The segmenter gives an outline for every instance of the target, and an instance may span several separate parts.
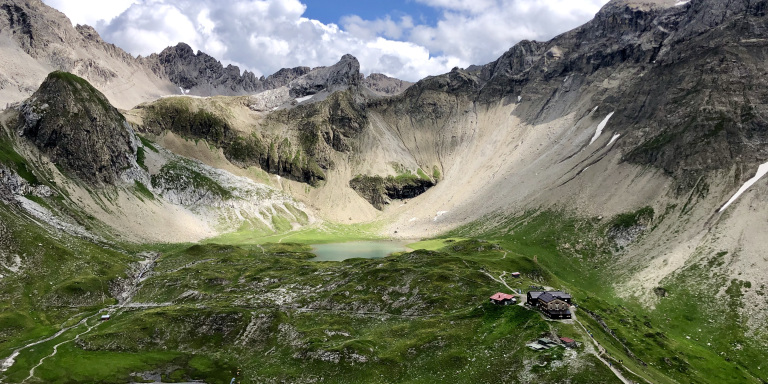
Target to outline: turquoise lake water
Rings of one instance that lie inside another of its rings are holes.
[[[318,256],[310,261],[340,261],[352,258],[367,258],[372,259],[385,257],[392,253],[406,251],[408,250],[404,242],[392,241],[361,241],[354,242],[312,245],[313,252]]]

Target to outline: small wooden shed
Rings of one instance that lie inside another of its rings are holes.
[[[561,337],[560,340],[564,346],[565,346],[568,348],[573,348],[577,347],[577,343],[575,340],[565,337]]]

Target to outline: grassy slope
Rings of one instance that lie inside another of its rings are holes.
[[[591,356],[581,352],[575,360],[561,348],[542,353],[527,350],[523,344],[548,333],[580,339],[580,333],[572,325],[543,321],[539,314],[516,307],[499,307],[487,304],[488,295],[504,288],[480,271],[497,276],[505,270],[518,270],[533,276],[541,276],[538,267],[523,257],[507,255],[492,244],[472,240],[453,242],[443,252],[419,251],[377,260],[354,259],[343,262],[311,262],[306,245],[267,243],[254,248],[216,245],[166,246],[155,269],[156,274],[144,283],[133,302],[170,303],[165,306],[124,310],[76,341],[61,345],[58,353],[37,370],[36,377],[48,382],[126,382],[134,372],[153,371],[182,380],[200,378],[212,383],[227,382],[239,367],[244,382],[300,382],[322,377],[337,382],[409,382],[414,383],[516,381],[528,378],[543,382],[559,382],[569,376],[574,383],[614,382],[612,374]],[[25,379],[31,366],[51,350],[56,339],[22,355],[7,374],[11,382]],[[509,282],[524,287],[534,281],[523,279]]]
[[[738,383],[768,381],[768,374],[762,366],[768,353],[764,344],[749,337],[742,318],[732,310],[741,305],[738,288],[734,288],[724,304],[716,296],[717,290],[710,287],[738,283],[716,278],[702,280],[707,265],[695,265],[663,283],[671,295],[662,299],[653,311],[638,303],[621,299],[613,291],[614,277],[622,274],[622,266],[615,265],[605,233],[610,225],[622,227],[631,215],[621,215],[607,225],[596,219],[576,218],[564,212],[532,212],[521,217],[499,221],[492,229],[469,226],[456,231],[449,236],[470,236],[481,232],[514,253],[537,259],[539,265],[552,276],[551,281],[572,291],[576,297],[575,302],[583,308],[580,318],[615,358],[623,360],[627,367],[655,383],[675,382],[698,383]],[[615,336],[609,335],[595,319],[602,319]],[[638,358],[628,356],[625,346]],[[587,309],[594,313],[595,318],[585,313]],[[638,211],[636,217],[648,213]]]
[[[9,355],[11,349],[24,341],[50,334],[69,318],[82,313],[91,313],[107,304],[113,303],[109,290],[109,282],[124,275],[127,264],[136,259],[123,253],[61,234],[54,237],[36,224],[19,217],[6,205],[0,208],[0,224],[9,231],[3,251],[19,255],[24,265],[20,273],[7,275],[0,282],[0,356]]]
[[[340,382],[451,382],[518,381],[525,366],[563,360],[562,352],[534,353],[520,346],[547,332],[580,338],[573,326],[545,322],[517,308],[500,309],[484,303],[489,294],[505,288],[481,273],[523,272],[525,279],[509,282],[519,288],[544,284],[573,291],[579,306],[594,313],[594,318],[580,310],[581,319],[615,359],[655,383],[755,382],[768,379],[760,369],[766,354],[765,347],[746,335],[742,319],[730,309],[741,307],[740,287],[747,283],[716,276],[707,283],[729,287],[724,306],[698,306],[719,301],[701,280],[702,272],[719,257],[715,254],[663,283],[670,296],[660,301],[655,311],[617,297],[612,291],[611,245],[605,238],[606,225],[599,220],[575,218],[561,212],[532,212],[522,217],[494,221],[493,227],[468,226],[448,235],[453,237],[413,243],[410,248],[443,253],[423,252],[380,260],[351,260],[341,263],[309,263],[306,246],[278,242],[313,243],[375,239],[376,225],[352,226],[328,224],[282,234],[245,228],[190,248],[181,245],[132,247],[118,251],[64,235],[54,236],[5,207],[0,210],[0,220],[10,231],[13,247],[3,250],[23,255],[27,269],[0,281],[0,357],[8,356],[15,347],[51,334],[112,303],[108,286],[121,276],[140,250],[156,250],[164,253],[155,275],[138,294],[137,301],[171,303],[166,307],[129,310],[75,342],[67,343],[36,372],[46,382],[126,382],[133,372],[160,371],[168,380],[204,378],[210,382],[226,382],[239,366],[245,377],[259,382],[309,380],[313,377],[335,377]],[[592,357],[581,354],[581,368],[534,369],[526,374],[543,382],[553,382],[570,375],[577,382],[612,381],[612,375]],[[23,380],[31,366],[52,351],[53,345],[72,337],[85,328],[81,326],[52,341],[22,353],[8,375],[11,382]],[[265,334],[238,345],[246,326],[259,316],[269,319]],[[628,228],[648,211],[617,216],[612,224]],[[27,166],[10,152],[2,161],[22,174]],[[221,325],[202,336],[196,333],[212,324]],[[494,244],[465,239],[479,236],[487,237]],[[596,319],[603,321],[616,337],[607,334]],[[273,223],[284,232],[291,228],[283,223]],[[291,298],[282,304],[274,296]],[[37,199],[46,206],[56,201]],[[629,357],[624,346],[638,357]]]

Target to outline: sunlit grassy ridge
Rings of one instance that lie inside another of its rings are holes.
[[[762,382],[768,380],[764,362],[768,352],[765,344],[752,337],[737,309],[741,304],[740,289],[731,289],[729,299],[724,301],[717,296],[720,286],[731,287],[742,283],[708,275],[708,263],[718,262],[716,253],[662,282],[668,295],[660,300],[652,310],[642,303],[620,298],[614,291],[615,283],[624,276],[626,266],[616,264],[612,251],[614,247],[607,235],[612,228],[628,227],[654,213],[645,208],[609,219],[582,218],[568,212],[552,211],[531,212],[517,217],[483,220],[452,232],[448,236],[475,236],[481,234],[513,253],[536,258],[537,264],[549,273],[548,281],[573,292],[580,307],[580,317],[612,355],[624,361],[626,366],[653,382],[730,383]]]
[[[535,353],[525,347],[525,343],[548,334],[581,338],[579,331],[571,325],[544,321],[538,313],[518,307],[496,307],[487,302],[488,295],[507,288],[485,275],[499,276],[508,270],[521,271],[539,281],[543,275],[537,266],[523,256],[508,255],[494,243],[469,240],[448,242],[442,252],[421,250],[380,259],[352,259],[342,262],[312,262],[308,245],[292,243],[269,243],[240,246],[208,244],[202,245],[152,247],[163,251],[154,268],[154,274],[145,281],[133,300],[134,306],[117,311],[109,322],[94,323],[96,317],[55,339],[22,353],[7,374],[10,383],[23,380],[40,359],[52,353],[53,346],[84,331],[86,325],[96,325],[92,331],[59,347],[59,353],[46,359],[30,382],[124,382],[135,379],[134,373],[154,372],[169,380],[203,379],[210,383],[226,383],[240,368],[244,382],[306,382],[322,377],[332,382],[451,382],[516,381],[518,377],[534,377],[544,382],[556,382],[570,376],[573,383],[616,380],[606,368],[582,350],[575,361],[561,349]],[[508,281],[521,289],[535,281],[528,278]],[[556,369],[544,368],[543,363],[564,362]],[[99,366],[89,366],[85,361],[97,362]],[[66,367],[78,364],[65,375]]]
[[[76,245],[78,253],[43,253],[41,282],[2,304],[24,303],[0,315],[3,338],[0,348],[3,357],[25,342],[50,335],[66,323],[70,326],[89,315],[88,321],[47,342],[21,353],[7,374],[8,383],[22,381],[42,358],[51,354],[54,345],[70,339],[39,367],[30,382],[126,382],[140,379],[135,375],[152,373],[170,381],[201,379],[209,383],[227,383],[240,369],[242,382],[310,382],[321,378],[330,382],[540,382],[605,383],[619,380],[583,346],[575,351],[559,349],[536,353],[524,345],[540,337],[570,337],[586,343],[589,339],[579,325],[545,321],[540,314],[517,306],[499,307],[487,303],[488,295],[509,289],[497,280],[523,292],[532,285],[546,285],[573,293],[579,319],[608,352],[606,356],[630,378],[658,383],[758,382],[764,347],[746,335],[742,319],[727,308],[742,305],[738,288],[746,282],[722,281],[733,286],[728,302],[705,308],[697,303],[716,301],[714,294],[695,291],[704,265],[693,265],[675,279],[663,282],[669,296],[658,303],[655,310],[617,296],[611,289],[616,270],[612,265],[614,247],[605,234],[618,223],[627,226],[633,214],[622,215],[621,220],[584,218],[562,212],[543,211],[510,218],[496,218],[459,229],[439,239],[425,240],[408,245],[417,250],[380,259],[351,259],[341,262],[314,262],[309,243],[376,239],[374,226],[325,225],[263,238],[244,230],[196,245],[131,246],[119,252],[67,239],[69,250]],[[109,322],[95,323],[98,309],[115,302],[101,287],[110,285],[141,250],[161,253],[130,307],[117,310]],[[104,300],[67,307],[49,306],[33,299],[35,289],[60,296],[78,290],[103,294]],[[39,240],[46,247],[56,247],[44,234],[31,229],[24,246],[32,250]],[[86,258],[75,262],[80,268],[65,273],[53,267],[56,260]],[[4,279],[5,293],[17,290]],[[510,272],[522,272],[522,279],[513,279]],[[94,329],[74,340],[90,324]],[[103,264],[102,260],[121,260],[116,264]],[[716,254],[703,262],[718,262]]]
[[[289,226],[277,233],[271,230],[253,230],[253,228],[244,228],[238,231],[221,235],[204,242],[208,244],[225,244],[245,246],[269,243],[288,242],[306,244],[319,244],[343,242],[362,240],[371,240],[384,239],[379,233],[380,223],[373,223],[349,225],[329,223],[320,224],[304,227],[298,230],[291,230]]]

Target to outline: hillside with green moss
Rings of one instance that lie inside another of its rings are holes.
[[[427,78],[392,96],[365,88],[357,59],[346,54],[335,66],[282,72],[265,91],[250,95],[201,97],[188,95],[157,98],[129,110],[116,110],[102,92],[81,77],[53,71],[30,98],[0,112],[0,381],[10,383],[131,383],[135,382],[272,383],[768,383],[768,289],[768,220],[768,152],[765,145],[768,128],[766,0],[611,0],[587,24],[545,42],[521,41],[493,62]],[[365,241],[394,242],[401,251],[381,258],[362,258],[337,250],[338,261],[316,260],[314,245]],[[554,320],[524,302],[528,290],[559,290],[572,294],[571,319]],[[188,66],[174,67],[173,49],[163,57],[176,79],[206,92],[228,83],[194,78],[199,62],[182,46]],[[519,305],[493,305],[488,299],[497,292],[514,294]],[[11,18],[28,5],[5,9]],[[578,342],[568,347],[562,336]]]

